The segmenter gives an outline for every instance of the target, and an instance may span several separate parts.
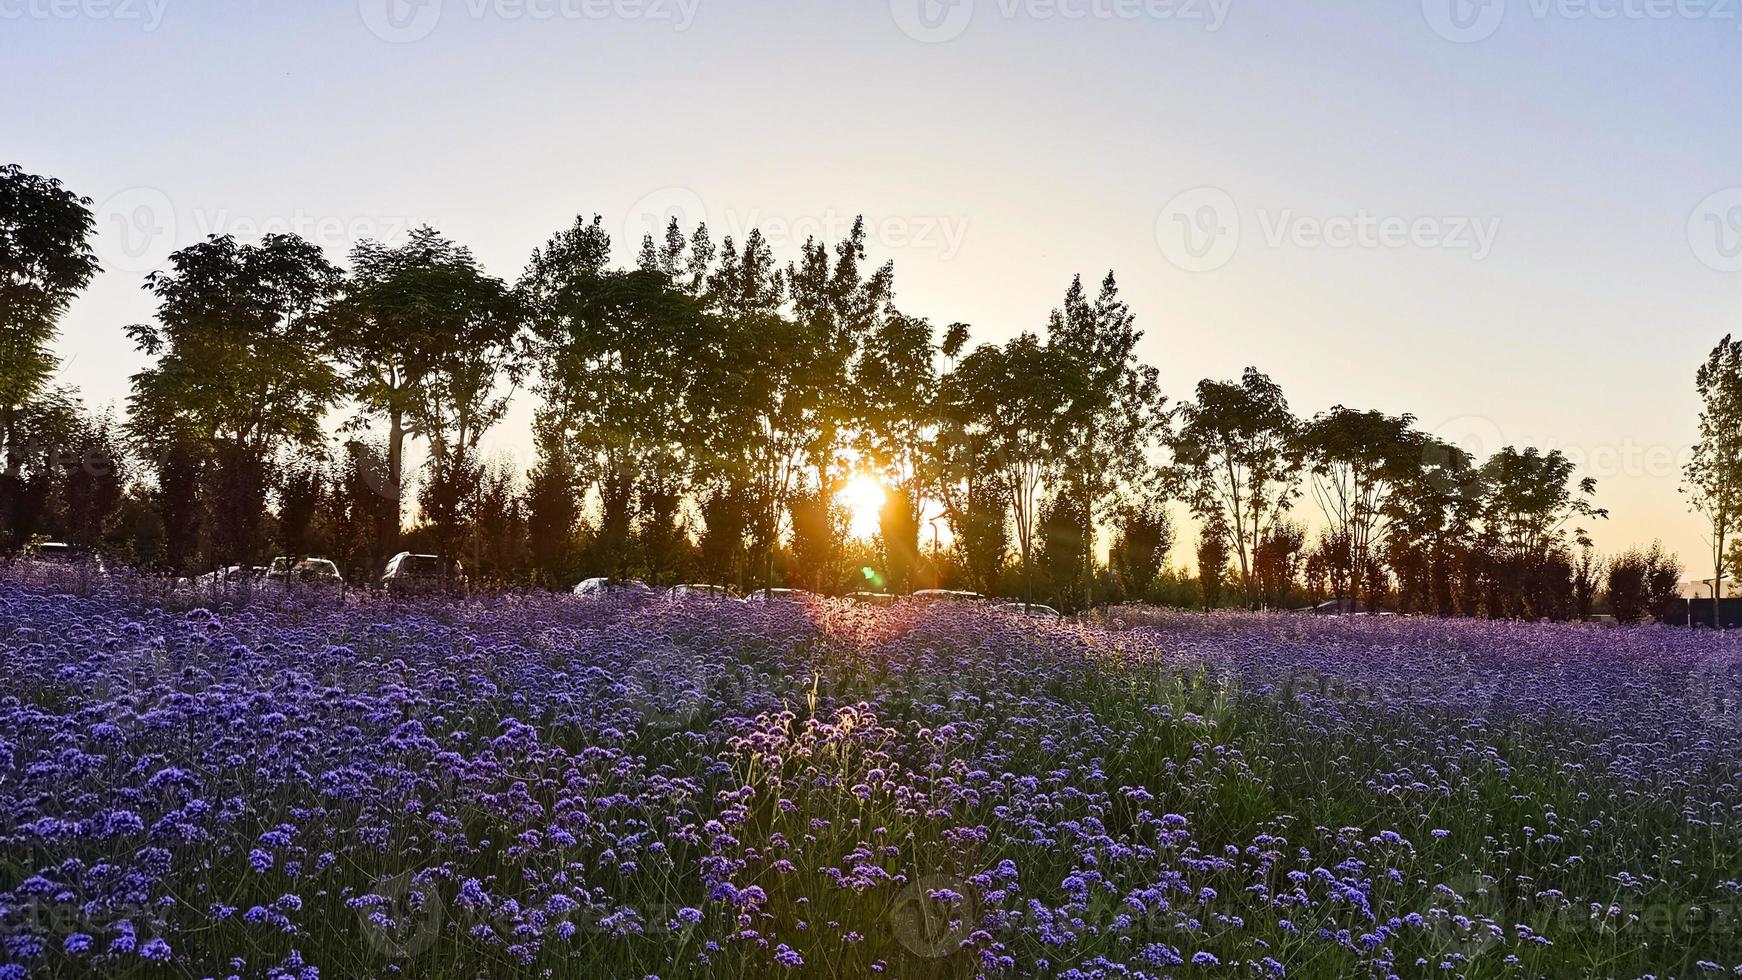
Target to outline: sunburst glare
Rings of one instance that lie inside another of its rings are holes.
[[[887,490],[876,477],[867,473],[860,473],[849,480],[837,495],[837,500],[841,506],[847,509],[850,517],[849,531],[854,538],[868,541],[877,534],[879,527],[879,515],[887,497]]]

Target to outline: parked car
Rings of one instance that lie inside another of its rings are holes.
[[[745,597],[744,601],[748,603],[761,604],[783,601],[800,601],[813,597],[813,593],[798,589],[782,588],[765,588],[754,591]]]
[[[740,601],[728,587],[708,584],[686,584],[673,587],[666,594],[668,599],[674,601],[684,601],[696,599],[719,601]]]
[[[268,571],[266,566],[231,565],[202,574],[190,580],[188,584],[200,589],[213,589],[231,586],[239,586],[257,582],[265,577]]]
[[[446,592],[462,594],[466,591],[467,580],[459,561],[446,561],[435,555],[402,552],[391,558],[381,579],[381,587],[392,595],[425,595]]]
[[[927,589],[914,592],[908,597],[909,601],[921,603],[967,603],[976,604],[988,601],[987,597],[975,592],[960,590],[934,589]]]
[[[74,564],[80,559],[80,551],[75,546],[62,542],[42,542],[26,550],[27,559],[35,562],[51,564]]]
[[[307,558],[297,561],[282,556],[274,559],[265,574],[266,584],[285,587],[341,588],[344,584],[342,575],[335,563],[330,560],[317,558]]]
[[[1346,598],[1332,598],[1304,610],[1319,615],[1364,615],[1370,612],[1366,604],[1356,599]]]
[[[583,580],[574,587],[572,594],[578,597],[591,598],[628,598],[648,596],[654,592],[646,583],[638,580],[595,577]]]
[[[53,573],[68,574],[87,574],[104,575],[106,570],[100,558],[73,544],[62,542],[41,542],[26,548],[20,558],[21,571],[44,575]]]
[[[889,593],[861,591],[848,594],[846,598],[851,601],[863,604],[878,606],[891,606],[897,601],[898,597]]]
[[[1006,602],[995,604],[992,608],[996,611],[1026,616],[1031,618],[1050,621],[1059,621],[1063,619],[1063,614],[1055,608],[1044,604],[1013,602]]]

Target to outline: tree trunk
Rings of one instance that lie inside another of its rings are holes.
[[[403,411],[396,409],[389,412],[390,427],[389,431],[386,491],[392,495],[392,505],[390,509],[389,527],[385,528],[382,537],[389,555],[396,554],[402,522],[403,490],[402,480],[405,433],[403,422]]]
[[[1092,607],[1094,591],[1094,542],[1092,505],[1092,495],[1085,490],[1082,503],[1083,511],[1082,533],[1083,537],[1083,574],[1081,608],[1087,610]]]
[[[1713,585],[1713,624],[1715,629],[1721,630],[1723,625],[1721,616],[1722,580],[1724,572],[1724,554],[1725,528],[1720,528],[1716,534],[1715,553],[1715,561]]]

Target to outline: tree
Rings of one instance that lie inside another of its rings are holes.
[[[795,323],[805,349],[795,380],[803,431],[809,436],[806,453],[823,501],[831,506],[840,487],[848,480],[851,460],[842,457],[851,442],[850,431],[864,421],[869,394],[853,387],[858,366],[883,354],[913,355],[917,336],[882,336],[878,345],[867,350],[867,341],[899,316],[889,307],[893,289],[893,263],[886,262],[867,276],[861,270],[866,258],[863,216],[857,217],[845,238],[831,249],[811,238],[802,245],[800,262],[788,265],[786,275]],[[896,331],[919,331],[920,325],[896,320]],[[911,371],[918,366],[910,361],[890,369]],[[890,349],[890,342],[909,346],[899,351]],[[924,327],[924,340],[929,346],[929,326]]]
[[[1063,400],[1058,451],[1062,458],[1064,491],[1075,499],[1074,512],[1082,522],[1077,535],[1082,539],[1081,599],[1086,602],[1093,577],[1094,523],[1112,518],[1119,490],[1143,484],[1151,467],[1148,453],[1166,427],[1165,398],[1160,394],[1157,369],[1139,363],[1135,348],[1143,335],[1135,326],[1135,318],[1120,297],[1114,275],[1109,270],[1093,303],[1087,301],[1080,277],[1073,279],[1061,308],[1054,311],[1049,322],[1047,352],[1054,358]]]
[[[887,587],[901,593],[911,589],[919,557],[922,501],[926,495],[928,478],[937,474],[926,466],[935,432],[935,407],[938,383],[931,323],[890,309],[875,330],[865,338],[850,390],[856,395],[855,443],[862,465],[879,475],[888,491],[878,520]]]
[[[420,509],[433,534],[437,553],[446,559],[460,555],[465,528],[475,516],[485,475],[483,467],[471,449],[450,449],[433,455],[427,460],[425,477],[419,485],[418,498]]]
[[[1092,568],[1092,554],[1089,540],[1084,537],[1084,525],[1080,499],[1068,493],[1054,493],[1042,510],[1039,524],[1036,561],[1049,599],[1070,611],[1081,607],[1088,586],[1083,580],[1085,566]]]
[[[1725,335],[1696,372],[1696,387],[1702,404],[1699,421],[1699,439],[1685,468],[1682,492],[1688,496],[1692,509],[1705,519],[1711,550],[1714,597],[1721,597],[1727,540],[1742,518],[1742,342]],[[1716,601],[1713,608],[1714,626],[1721,627],[1722,621]]]
[[[700,302],[678,286],[674,278],[685,263],[686,243],[673,224],[666,253],[656,251],[650,238],[644,245],[640,268],[625,271],[608,268],[609,238],[598,217],[578,220],[534,254],[518,286],[531,312],[531,349],[539,369],[547,423],[566,443],[565,451],[583,480],[598,491],[602,512],[596,544],[600,567],[619,577],[627,572],[637,495],[649,504],[673,494],[694,388],[691,382],[706,328]],[[669,507],[656,526],[675,516]]]
[[[1303,565],[1303,550],[1306,539],[1305,527],[1285,522],[1274,526],[1269,530],[1254,552],[1254,574],[1262,604],[1271,609],[1286,608]]]
[[[1346,545],[1343,556],[1345,567],[1331,580],[1347,584],[1355,593],[1349,597],[1360,600],[1360,587],[1373,556],[1383,553],[1383,543],[1394,515],[1390,500],[1399,487],[1407,487],[1424,463],[1425,437],[1415,430],[1413,415],[1387,416],[1377,411],[1357,411],[1339,405],[1313,418],[1300,430],[1299,447],[1310,475],[1313,494],[1330,527]]]
[[[185,446],[205,461],[199,470],[213,524],[214,559],[252,562],[261,543],[259,535],[271,463],[281,447],[314,445],[324,437],[319,424],[334,395],[336,375],[324,354],[329,341],[330,305],[342,278],[317,247],[295,235],[266,235],[258,245],[242,245],[230,236],[215,236],[170,255],[170,271],[148,275],[146,287],[158,300],[157,323],[133,325],[126,330],[141,352],[156,359],[153,365],[133,376],[129,430],[146,447]]]
[[[984,594],[994,594],[1009,554],[1010,499],[997,473],[986,478],[975,481],[967,492],[959,516],[959,529],[955,530],[955,545],[964,568],[974,589]]]
[[[127,456],[111,412],[92,414],[70,390],[50,389],[30,399],[14,419],[14,434],[21,444],[5,471],[0,473],[0,551],[16,550],[35,536],[46,535],[94,551],[102,549],[125,494]]]
[[[1422,438],[1420,464],[1393,488],[1384,505],[1391,527],[1384,546],[1388,562],[1397,573],[1399,604],[1404,610],[1427,609],[1447,617],[1458,610],[1463,555],[1483,496],[1480,476],[1468,451],[1432,437]]]
[[[568,585],[580,520],[581,480],[569,454],[567,441],[542,411],[534,421],[536,460],[528,476],[527,499],[528,543],[533,568],[538,579],[546,585],[561,587]]]
[[[1217,519],[1232,541],[1249,605],[1259,602],[1250,559],[1267,532],[1283,519],[1298,494],[1299,460],[1295,446],[1297,423],[1278,385],[1255,368],[1247,367],[1240,382],[1201,381],[1194,400],[1180,407],[1181,427],[1168,441],[1175,455],[1176,476],[1193,511],[1207,522]]]
[[[202,450],[184,432],[171,433],[168,441],[152,447],[156,487],[152,498],[164,531],[163,561],[169,570],[184,574],[194,569],[198,563],[201,536],[206,524],[206,515],[201,498]]]
[[[1228,539],[1230,535],[1219,513],[1213,513],[1202,530],[1196,552],[1200,593],[1206,610],[1215,610],[1220,606],[1225,575],[1230,556]]]
[[[1596,555],[1594,547],[1581,547],[1573,568],[1573,597],[1575,618],[1581,621],[1588,621],[1591,617],[1596,598],[1603,583],[1604,567],[1602,562]]]
[[[380,533],[390,548],[397,540],[403,518],[405,442],[409,437],[429,435],[421,429],[430,424],[428,387],[435,384],[445,365],[451,369],[460,345],[493,339],[475,334],[495,329],[505,317],[506,296],[500,282],[482,274],[470,252],[426,226],[413,230],[404,244],[393,248],[372,240],[360,243],[351,253],[352,270],[345,299],[336,307],[332,351],[343,369],[347,392],[358,404],[365,417],[387,421],[385,480],[378,487],[391,503]]]
[[[1064,401],[1057,363],[1033,333],[1023,333],[1002,346],[987,344],[976,349],[945,377],[942,391],[943,413],[978,451],[973,455],[997,469],[999,486],[1005,491],[1028,590],[1039,505],[1043,491],[1056,479],[1059,470]]]
[[[911,592],[918,575],[920,524],[917,501],[905,491],[898,489],[886,494],[878,515],[879,525],[878,538],[883,564],[883,579],[885,588],[898,594]]]
[[[1480,512],[1483,535],[1499,566],[1495,569],[1498,606],[1490,614],[1538,616],[1557,615],[1543,604],[1571,591],[1571,559],[1565,554],[1568,544],[1583,546],[1591,543],[1583,521],[1607,518],[1607,511],[1594,505],[1590,499],[1598,486],[1594,478],[1573,479],[1573,463],[1557,450],[1543,453],[1533,448],[1521,450],[1509,446],[1502,449],[1481,466],[1480,475],[1484,492]]]
[[[504,417],[527,364],[521,342],[525,319],[519,297],[499,279],[483,274],[465,248],[455,250],[452,264],[442,274],[448,283],[446,315],[435,321],[428,370],[414,389],[409,416],[410,431],[427,440],[426,485],[418,498],[435,527],[442,557],[452,557],[461,537],[460,528],[485,477],[477,449],[484,434]]]
[[[1120,508],[1116,520],[1116,535],[1109,554],[1110,563],[1124,595],[1129,599],[1143,600],[1149,596],[1173,543],[1172,521],[1165,508],[1157,499],[1139,499],[1125,502]]]
[[[381,491],[390,485],[388,454],[385,443],[378,440],[351,439],[344,444],[345,456],[333,490],[326,495],[327,520],[335,530],[332,536],[334,553],[329,556],[344,568],[347,580],[372,583],[381,575],[392,550],[397,548],[398,535],[390,532],[393,515],[398,513],[398,501],[395,496]]]
[[[492,464],[483,467],[471,515],[469,560],[476,575],[486,581],[505,583],[512,580],[516,571],[524,565],[527,520],[523,499],[518,491],[519,476],[510,459],[500,458]]]
[[[314,456],[297,461],[284,472],[278,484],[278,537],[281,553],[294,560],[326,553],[318,542],[317,522],[328,488],[329,480],[325,461]]]
[[[714,486],[699,503],[704,527],[698,545],[700,569],[711,582],[742,581],[744,548],[755,504],[744,487],[731,483]]]
[[[1665,552],[1658,541],[1648,549],[1631,548],[1616,557],[1610,565],[1607,593],[1610,606],[1618,622],[1633,623],[1661,616],[1676,595],[1681,573],[1680,561]]]
[[[719,265],[708,274],[705,298],[709,331],[695,365],[697,390],[706,393],[691,412],[694,439],[690,448],[703,494],[725,505],[722,520],[740,504],[746,506],[744,530],[755,550],[759,575],[770,581],[783,517],[817,445],[813,429],[816,390],[811,369],[816,354],[805,324],[785,314],[786,281],[760,231],[752,230],[740,251],[729,236],[724,240]]]
[[[792,528],[790,543],[791,566],[785,580],[798,588],[821,593],[835,593],[841,580],[840,560],[846,533],[844,516],[815,489],[807,489],[794,495],[790,503]]]
[[[636,551],[639,558],[641,573],[647,581],[658,584],[674,581],[674,576],[680,576],[689,563],[689,523],[684,511],[684,490],[680,474],[672,471],[659,471],[645,478],[637,494],[638,518],[636,533]]]
[[[14,451],[16,413],[42,390],[57,363],[51,350],[59,320],[75,295],[87,286],[100,267],[88,241],[94,228],[90,201],[63,188],[57,179],[25,173],[17,164],[0,165],[0,445]]]

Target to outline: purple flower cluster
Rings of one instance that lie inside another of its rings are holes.
[[[0,583],[0,977],[88,974],[295,978],[408,975],[693,976],[1434,977],[1701,976],[1742,973],[1742,639],[1683,629],[1167,613],[1091,625],[1055,625],[969,609],[803,605],[577,603],[561,597],[173,610],[116,595],[75,596]]]

